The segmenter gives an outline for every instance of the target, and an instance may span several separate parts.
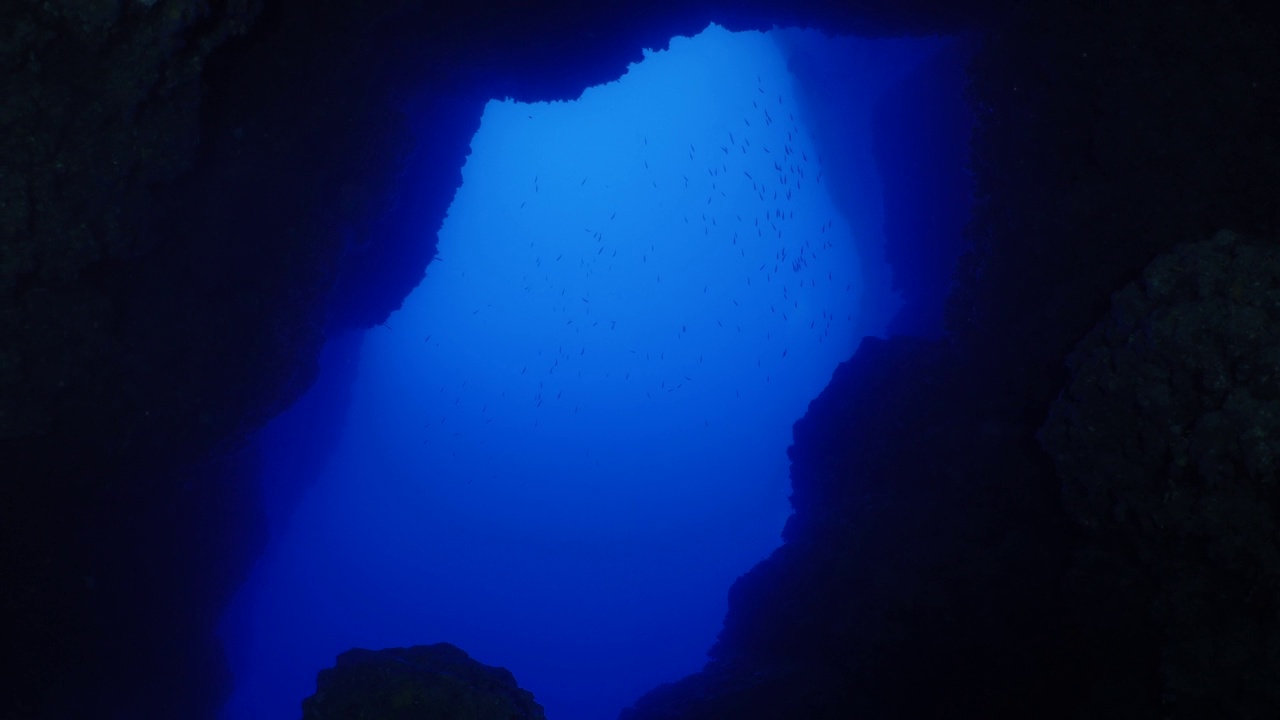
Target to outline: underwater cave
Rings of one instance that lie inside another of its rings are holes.
[[[964,55],[955,38],[864,41],[793,30],[733,34],[715,25],[647,55],[616,81],[566,101],[527,103],[496,99],[487,104],[440,232],[416,228],[434,254],[423,281],[385,321],[367,331],[335,339],[311,393],[269,425],[261,435],[266,485],[307,485],[306,495],[269,509],[273,541],[235,609],[241,628],[226,635],[238,684],[225,718],[283,717],[314,691],[316,674],[345,649],[449,642],[513,672],[554,718],[610,718],[649,688],[699,670],[720,627],[730,583],[776,547],[788,512],[787,454],[792,424],[864,335],[882,335],[902,305],[885,262],[886,229],[910,225],[885,214],[930,215],[932,231],[959,239],[970,197],[963,162],[970,121],[962,97]],[[940,333],[942,289],[931,317],[917,316],[916,334]],[[942,274],[903,284],[947,283]],[[931,257],[921,274],[948,261]],[[309,395],[346,400],[329,406]]]
[[[1278,716],[1276,630],[1280,319],[1280,171],[1278,14],[1268,3],[934,2],[562,3],[128,0],[6,4],[0,148],[0,514],[4,630],[12,655],[0,718],[552,717],[669,720],[812,718],[1251,718]]]

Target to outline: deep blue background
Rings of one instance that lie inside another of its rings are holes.
[[[805,31],[731,34],[713,26],[695,39],[677,38],[611,85],[589,89],[574,102],[526,105],[496,100],[488,105],[425,280],[383,327],[331,340],[316,387],[262,433],[272,542],[223,622],[238,689],[224,713],[228,719],[296,717],[318,671],[344,649],[452,642],[485,663],[508,667],[557,720],[611,717],[647,689],[698,669],[721,624],[729,583],[775,547],[789,509],[786,453],[793,423],[865,334],[882,334],[901,304],[885,261],[886,202],[902,213],[913,177],[938,179],[931,153],[909,153],[899,167],[883,148],[924,146],[942,136],[935,165],[956,172],[966,129],[947,114],[937,122],[889,114],[881,100],[915,73],[929,71],[959,83],[949,40],[835,40]],[[967,198],[961,192],[952,206],[917,209],[922,218],[957,217]],[[923,312],[900,331],[937,332],[937,318]],[[298,504],[287,488],[310,486]],[[926,234],[949,224],[921,222]],[[921,273],[939,263],[921,257]]]

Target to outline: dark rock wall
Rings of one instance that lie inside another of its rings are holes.
[[[1123,718],[1267,717],[1279,714],[1274,576],[1274,350],[1275,239],[1255,241],[1235,250],[1203,247],[1221,226],[1274,239],[1280,227],[1280,87],[1270,80],[1280,69],[1275,11],[1259,2],[1027,5],[989,28],[973,60],[967,95],[978,118],[971,144],[976,204],[946,310],[950,341],[866,341],[797,424],[791,452],[794,514],[786,528],[786,544],[734,585],[724,629],[706,670],[644,696],[627,720],[658,718],[904,717]],[[1111,295],[1163,251],[1197,240],[1201,249],[1183,251],[1147,270],[1172,285],[1155,298],[1127,289],[1105,321]],[[1068,388],[1043,436],[1052,463],[1036,439],[1054,398]],[[1069,367],[1063,359],[1088,334]]]
[[[735,586],[724,633],[709,671],[646,698],[648,717],[698,717],[690,708],[737,708],[736,717],[788,717],[797,704],[832,717],[855,702],[888,716],[952,708],[997,714],[1025,712],[1040,692],[1064,718],[1080,696],[1133,718],[1153,714],[1161,688],[1146,609],[1118,569],[1094,612],[1056,607],[1049,577],[1066,563],[1077,532],[1055,506],[1058,479],[1032,437],[1068,376],[1061,360],[1106,310],[1109,295],[1161,251],[1227,227],[1260,236],[1280,230],[1280,96],[1276,22],[1264,2],[1024,3],[999,9],[953,2],[540,3],[193,1],[40,3],[24,0],[0,6],[0,260],[0,618],[20,668],[6,675],[0,717],[212,717],[226,684],[212,626],[263,541],[248,435],[307,388],[326,335],[381,322],[422,275],[432,248],[398,230],[417,222],[426,234],[438,226],[486,98],[563,99],[620,74],[641,52],[716,21],[736,30],[790,24],[872,35],[983,30],[968,95],[978,118],[971,160],[978,200],[946,315],[955,342],[868,342],[797,429],[793,474],[797,507],[783,548]]]
[[[1109,295],[1137,274],[1158,253],[1177,244],[1208,239],[1221,228],[1274,235],[1280,230],[1280,144],[1277,140],[1280,87],[1270,80],[1280,69],[1280,58],[1271,39],[1280,28],[1274,7],[1266,3],[1161,2],[1154,0],[1117,6],[1100,2],[1026,6],[1005,31],[991,35],[971,68],[970,98],[979,115],[972,143],[977,202],[967,234],[971,248],[960,261],[956,289],[948,301],[948,326],[982,364],[990,366],[1014,404],[1022,406],[1027,425],[1036,425],[1067,376],[1061,358],[1105,312]]]
[[[1061,473],[1065,511],[1084,537],[1067,577],[1066,590],[1081,598],[1096,597],[1099,587],[1122,586],[1157,630],[1161,691],[1170,709],[1166,717],[1268,717],[1280,709],[1280,650],[1276,612],[1280,604],[1280,346],[1280,243],[1240,237],[1225,230],[1212,239],[1180,246],[1150,264],[1140,279],[1114,295],[1110,313],[1077,345],[1067,360],[1074,377],[1054,405],[1040,438]]]
[[[986,398],[986,389],[975,385],[957,350],[945,341],[904,338],[865,339],[852,359],[841,365],[795,429],[791,475],[795,511],[784,529],[784,545],[737,581],[730,592],[728,614],[707,671],[643,698],[628,718],[806,718],[1071,717],[1070,692],[1085,679],[1059,618],[1058,580],[1065,563],[1064,528],[1051,495],[1040,491],[1052,470]]]
[[[114,420],[112,442],[149,429],[147,421],[124,416],[117,404],[107,416],[88,417],[84,394],[98,394],[142,363],[121,346],[115,334],[123,312],[111,268],[181,241],[163,237],[148,228],[156,187],[172,181],[191,167],[192,148],[197,144],[202,71],[210,51],[253,22],[258,3],[251,1],[224,3],[214,12],[203,3],[177,0],[149,10],[142,3],[84,1],[63,3],[7,2],[0,14],[6,37],[0,48],[4,63],[1,148],[4,205],[0,206],[0,301],[0,336],[6,339],[0,358],[0,438],[34,438],[64,432],[85,438],[102,437]]]

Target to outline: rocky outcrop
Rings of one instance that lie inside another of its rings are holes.
[[[1161,696],[1172,718],[1267,717],[1280,710],[1280,545],[1280,291],[1280,243],[1244,238],[1225,230],[1211,240],[1181,246],[1154,261],[1137,280],[1115,294],[1110,313],[1076,347],[1068,359],[1073,379],[1053,407],[1040,437],[1062,477],[1065,512],[1082,535],[1068,577],[1070,589],[1080,599],[1097,597],[1102,587],[1129,593],[1135,618],[1155,630],[1150,648],[1158,665],[1140,668],[1148,674],[1158,669]]]
[[[511,673],[505,669],[487,666],[472,659],[462,650],[446,642],[434,645],[376,650],[352,649],[339,655],[335,666],[319,672],[316,693],[303,701],[302,720],[346,720],[357,717],[387,720],[546,720],[543,710],[530,692],[520,689]]]
[[[792,460],[793,507],[782,547],[734,584],[724,628],[704,671],[648,693],[623,715],[624,720],[809,717],[1136,718],[1270,717],[1280,711],[1277,599],[1280,595],[1280,472],[1280,243],[1222,232],[1207,241],[1180,246],[1147,266],[1140,279],[1115,294],[1110,313],[1080,341],[1067,362],[1072,377],[1038,435],[1053,467],[987,390],[991,382],[946,341],[868,338],[796,424]]]
[[[1055,591],[1062,566],[1062,526],[1049,493],[1049,472],[988,401],[947,341],[867,338],[795,425],[791,475],[795,511],[784,531],[785,544],[734,584],[725,625],[705,672],[641,699],[626,720],[712,718],[1062,717],[1069,685],[1081,679],[1068,654]]]

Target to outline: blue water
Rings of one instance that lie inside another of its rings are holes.
[[[330,341],[316,388],[262,433],[271,543],[222,623],[237,684],[225,718],[296,718],[302,698],[314,692],[315,674],[344,649],[452,642],[483,663],[508,667],[555,720],[610,719],[648,688],[698,670],[719,629],[730,583],[776,547],[787,514],[789,429],[864,335],[881,333],[899,304],[884,278],[881,195],[869,131],[875,98],[943,47],[940,40],[836,41],[811,32],[731,34],[713,25],[695,38],[676,38],[609,85],[587,89],[578,100],[528,105],[496,99],[488,104],[425,279],[383,326]],[[788,71],[788,49],[801,47],[809,68],[832,59],[822,83],[800,83]],[[438,229],[421,228],[426,243]]]

